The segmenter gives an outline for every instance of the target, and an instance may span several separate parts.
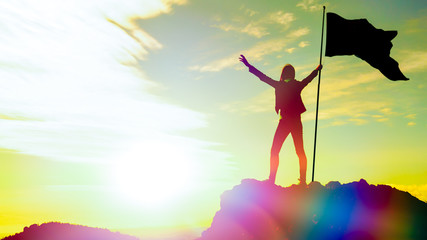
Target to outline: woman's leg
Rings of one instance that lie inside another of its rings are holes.
[[[301,120],[302,119],[298,118],[293,122],[291,132],[296,152],[299,158],[300,172],[300,182],[304,184],[306,184],[306,180],[307,162],[306,154],[305,154],[303,142],[303,133]]]
[[[279,162],[279,154],[282,146],[286,138],[289,134],[290,133],[290,129],[289,125],[286,120],[287,119],[281,119],[278,125],[275,133],[271,150],[270,163],[270,171],[269,180],[271,183],[275,183],[276,176],[278,168]]]

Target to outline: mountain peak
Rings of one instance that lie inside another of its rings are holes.
[[[66,223],[54,222],[50,222],[48,223],[44,223],[40,225],[36,224],[24,228],[23,232],[10,236],[4,238],[1,240],[55,240],[59,239],[64,240],[138,240],[138,238],[131,236],[122,234],[118,232],[112,232],[106,229],[88,227],[86,226],[70,224]]]
[[[258,181],[254,179],[244,179],[240,184],[222,194],[221,199],[221,208],[214,217],[210,228],[203,232],[199,240],[223,239],[326,239],[427,239],[427,204],[409,194],[386,185],[369,185],[366,180],[344,184],[334,181],[330,182],[324,186],[317,182],[312,182],[306,187],[295,185],[288,187],[282,187],[263,181]]]

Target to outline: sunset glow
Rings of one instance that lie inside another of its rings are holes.
[[[146,142],[137,144],[129,149],[126,153],[118,157],[112,169],[112,175],[116,177],[111,180],[116,187],[115,191],[122,196],[124,201],[129,201],[142,207],[164,207],[174,202],[183,194],[187,191],[191,190],[191,187],[196,179],[192,175],[197,169],[192,165],[192,155],[185,149],[181,148],[176,145],[161,143]]]

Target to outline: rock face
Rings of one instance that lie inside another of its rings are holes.
[[[231,190],[224,192],[221,198],[221,208],[214,217],[210,228],[203,232],[199,240],[226,239],[264,239],[280,240],[287,239],[325,239],[329,240],[340,239],[353,240],[364,239],[368,240],[372,239],[427,239],[427,204],[409,194],[386,185],[369,185],[365,180],[341,185],[339,182],[331,182],[324,186],[317,182],[313,182],[306,188],[294,185],[286,188],[252,179],[245,179]]]
[[[25,227],[23,232],[10,236],[4,238],[1,240],[138,240],[138,238],[127,235],[124,235],[117,232],[112,232],[106,229],[94,228],[78,225],[67,224],[65,223],[51,222],[49,223],[45,223],[40,225],[34,224],[29,227]]]

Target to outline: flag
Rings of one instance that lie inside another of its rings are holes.
[[[398,31],[386,31],[376,28],[365,19],[357,19],[351,20],[345,19],[334,13],[328,12],[327,17],[326,48],[325,55],[330,57],[340,55],[354,55],[369,63],[372,67],[376,68],[386,77],[391,80],[408,80],[400,70],[398,64],[394,59],[390,57],[390,51],[393,45],[392,46],[391,40],[396,37]]]

